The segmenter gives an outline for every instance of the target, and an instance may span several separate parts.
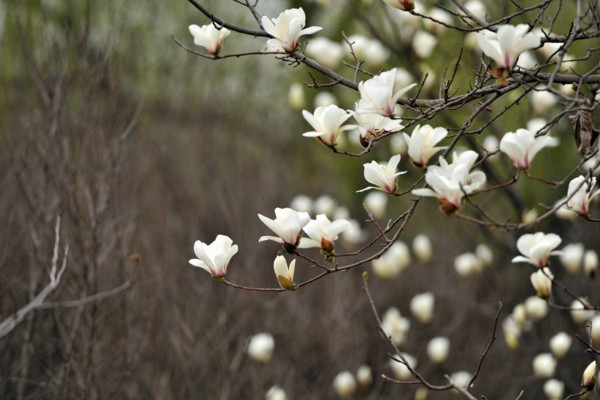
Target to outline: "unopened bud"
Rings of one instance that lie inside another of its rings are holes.
[[[592,361],[587,367],[584,371],[582,378],[582,383],[581,383],[584,389],[588,391],[592,391],[594,389],[596,382],[596,361]]]
[[[553,275],[548,268],[543,268],[531,274],[530,279],[538,297],[545,300],[549,299],[551,295],[552,291],[552,281]]]
[[[598,269],[598,254],[593,250],[589,250],[585,252],[583,261],[584,269],[585,274],[590,278],[594,278],[596,276]]]

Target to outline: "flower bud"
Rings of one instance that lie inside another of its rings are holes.
[[[273,336],[269,333],[259,333],[251,338],[248,347],[247,352],[250,357],[255,360],[266,364],[271,360],[274,350],[275,343]]]
[[[430,57],[438,41],[436,36],[424,31],[418,31],[413,38],[412,47],[415,54],[418,58],[425,59]]]
[[[280,286],[285,290],[296,290],[296,285],[294,282],[295,262],[297,260],[292,260],[288,267],[285,257],[280,255],[275,258],[274,263],[274,271]]]
[[[382,319],[382,327],[385,333],[390,337],[394,344],[398,346],[403,344],[406,340],[406,336],[410,328],[410,320],[403,317],[398,309],[394,307],[392,307],[385,312]]]
[[[436,337],[429,342],[427,348],[427,354],[429,358],[433,363],[438,364],[443,363],[447,358],[449,353],[450,347],[450,340],[446,337]]]
[[[579,272],[584,255],[584,245],[580,243],[573,243],[565,246],[562,250],[562,254],[560,254],[559,258],[566,271],[571,275],[575,275]]]
[[[299,83],[293,83],[289,89],[288,96],[288,100],[292,108],[300,110],[304,108],[305,104],[305,97],[303,85]]]
[[[557,363],[556,359],[552,355],[551,353],[541,353],[536,356],[533,360],[533,371],[535,376],[539,378],[549,378],[554,375]]]
[[[471,0],[465,3],[465,8],[474,15],[478,18],[483,19],[485,19],[485,17],[487,13],[485,6],[481,1],[477,0]]]
[[[371,213],[375,218],[382,218],[385,214],[387,204],[388,200],[388,196],[380,191],[371,191],[364,199],[365,206]],[[400,137],[402,136],[396,135],[393,137]]]
[[[590,338],[592,342],[592,347],[596,348],[600,347],[600,315],[596,315],[590,322],[591,327],[590,328]]]
[[[284,390],[281,388],[277,386],[272,386],[267,392],[265,398],[265,400],[286,400],[288,399],[286,394]]]
[[[534,209],[524,210],[522,214],[522,222],[524,223],[528,223],[538,218],[539,214],[537,209],[533,208]]]
[[[484,150],[491,153],[499,150],[499,141],[496,136],[491,135],[487,135],[484,139],[482,143],[482,146]]]
[[[390,359],[390,365],[396,377],[400,380],[407,380],[411,378],[412,374],[406,365],[394,359]],[[417,366],[417,359],[414,357],[406,353],[402,353],[404,358],[413,369]]]
[[[488,266],[492,264],[494,260],[494,256],[492,251],[489,246],[483,243],[479,244],[476,248],[475,253],[477,257],[484,265],[488,265]]]
[[[358,385],[359,390],[362,392],[366,392],[371,387],[373,379],[371,369],[368,365],[364,364],[357,369],[356,378]]]
[[[588,304],[588,302],[582,299],[581,301],[577,300],[573,301],[570,306],[571,310],[571,316],[575,324],[581,325],[593,317],[595,313],[594,310],[586,309],[582,303]]]
[[[428,395],[428,389],[424,388],[425,387],[420,387],[415,391],[414,400],[426,400]]]
[[[521,334],[521,328],[515,319],[513,315],[511,315],[505,319],[502,324],[503,332],[505,337],[505,341],[507,345],[510,349],[514,350],[518,347],[519,343],[519,338]]]
[[[548,268],[543,268],[531,274],[530,279],[533,286],[536,292],[538,297],[545,300],[549,299],[551,295],[552,291],[552,281],[553,275]]]
[[[528,317],[527,316],[527,311],[524,304],[520,303],[514,307],[512,315],[514,316],[515,320],[518,324],[521,327],[525,326]]]
[[[468,276],[474,273],[481,271],[482,267],[482,263],[478,257],[473,253],[468,252],[460,255],[456,257],[454,261],[454,265],[455,269],[460,276]]]
[[[315,108],[322,107],[326,107],[332,105],[336,105],[337,101],[335,97],[332,93],[323,91],[317,94],[314,99],[314,104]]]
[[[589,250],[585,252],[583,260],[583,265],[585,274],[590,278],[594,278],[596,276],[598,269],[598,254],[593,250]]]
[[[527,315],[530,320],[535,321],[540,320],[546,316],[548,312],[548,306],[546,301],[538,297],[530,296],[524,303]]]
[[[562,359],[567,353],[572,343],[572,338],[567,333],[563,332],[559,332],[559,333],[553,336],[550,341],[550,348],[552,352],[557,359]]]
[[[333,383],[333,387],[338,397],[343,398],[347,398],[352,397],[356,390],[356,382],[353,374],[348,371],[342,371],[335,377]]]
[[[596,361],[592,361],[587,367],[584,371],[582,378],[582,382],[581,384],[585,390],[590,391],[594,389],[596,382]]]
[[[466,389],[470,382],[472,378],[473,377],[471,373],[467,371],[456,371],[458,372],[454,372],[451,376],[451,379],[454,384],[462,388]]]
[[[311,198],[305,195],[300,194],[294,197],[290,203],[290,208],[299,212],[311,213],[313,206],[313,202]]]
[[[565,387],[564,382],[554,379],[550,379],[544,383],[543,389],[544,393],[549,400],[559,400],[563,399],[564,387]]]
[[[535,113],[539,115],[543,114],[556,104],[558,100],[556,96],[552,93],[546,90],[541,90],[539,91],[533,91],[531,95],[531,103],[533,107]]]
[[[384,0],[384,2],[393,7],[403,11],[410,11],[414,9],[415,7],[414,0]]]
[[[410,303],[410,309],[412,313],[421,323],[426,324],[430,323],[433,318],[434,305],[435,301],[434,295],[430,291],[425,293],[417,294],[412,299]]]
[[[412,249],[416,256],[421,262],[425,263],[430,261],[432,257],[433,251],[431,242],[427,236],[423,234],[416,236],[413,240]]]

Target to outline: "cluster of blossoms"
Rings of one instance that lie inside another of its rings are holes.
[[[447,148],[439,144],[448,136],[447,128],[416,125],[410,135],[405,132],[399,103],[406,104],[401,98],[417,85],[406,82],[399,84],[401,69],[393,68],[358,83],[357,87],[360,97],[351,111],[341,108],[329,98],[311,112],[303,108],[302,115],[313,129],[302,134],[336,150],[345,131],[357,130],[361,146],[368,148],[381,137],[395,133],[392,138],[401,140],[405,152],[413,166],[424,169],[427,187],[411,190],[412,195],[435,197],[443,211],[450,214],[460,209],[464,198],[478,192],[486,184],[486,175],[474,168],[479,155],[471,150],[453,153],[451,163],[441,155],[437,165],[428,165],[433,156]],[[578,270],[582,264],[589,276],[595,275],[598,268],[598,255],[592,251],[584,254],[583,244],[572,244],[559,251],[555,249],[563,242],[558,235],[540,232],[521,236],[515,245],[521,254],[512,259],[513,263],[529,263],[537,269],[529,277],[536,294],[517,305],[503,324],[506,341],[511,348],[516,348],[522,331],[547,315],[554,279],[549,260],[552,255],[559,255],[567,272]],[[326,213],[318,213],[312,220],[307,207],[275,208],[275,220],[259,214],[260,219],[276,236],[262,236],[258,242],[269,240],[280,243],[288,253],[295,253],[298,249],[317,248],[328,258],[335,256],[334,243],[344,231],[348,231],[352,223],[345,218],[330,220]],[[476,34],[476,42],[483,53],[494,60],[497,67],[491,74],[506,84],[505,74],[530,68],[536,62],[527,51],[539,48],[543,53],[551,43],[542,44],[540,32],[531,31],[528,25],[500,25],[496,32],[482,31]],[[539,119],[525,128],[505,133],[499,142],[495,136],[489,136],[483,146],[488,153],[499,151],[509,157],[515,168],[527,172],[535,156],[544,148],[558,146],[559,140],[544,133],[545,121]],[[316,26],[305,28],[306,17],[302,8],[285,10],[277,18],[261,17],[262,27],[271,37],[267,42],[267,51],[293,53],[299,50],[299,38],[323,29]],[[384,214],[386,195],[397,195],[398,177],[408,171],[397,171],[402,155],[396,154],[383,164],[373,161],[364,164],[364,179],[372,185],[357,191],[378,190],[377,196],[365,201],[366,207],[376,218]],[[227,236],[219,235],[209,246],[197,240],[194,246],[197,259],[189,260],[191,264],[205,269],[215,278],[223,280],[230,260],[239,250]],[[600,190],[594,190],[597,179],[589,175],[572,178],[561,209],[588,218],[590,203]],[[550,352],[537,354],[532,363],[534,376],[545,379],[553,377],[558,363],[569,351],[573,338],[561,331],[550,340]],[[380,278],[394,278],[412,262],[407,244],[397,241],[373,261],[373,270]],[[208,53],[217,56],[224,40],[231,33],[225,28],[211,24],[201,27],[190,25],[195,44],[204,47]],[[327,68],[335,69],[344,55],[339,45],[323,37],[309,41],[306,52]],[[480,271],[492,262],[493,255],[487,245],[455,257],[454,265],[458,275],[465,276]],[[400,346],[405,343],[412,322],[392,306],[383,316],[381,327],[395,345]],[[600,343],[600,318],[585,299],[575,299],[571,305],[573,321],[579,324],[593,319],[590,335],[593,343]],[[371,383],[371,371],[359,373],[355,376],[348,371],[340,372],[333,381],[333,388],[341,399],[353,396],[362,381]],[[425,292],[414,296],[410,303],[411,314],[422,324],[430,324],[433,319],[435,300],[433,293]],[[273,266],[279,285],[286,290],[297,289],[294,279],[296,259],[288,264],[284,256],[277,256]],[[248,352],[252,357],[262,362],[270,361],[274,345],[273,338],[258,336],[251,341]],[[449,355],[451,341],[446,337],[435,337],[428,344],[426,354],[433,363],[443,363]],[[556,104],[558,98],[538,86],[532,93],[535,113],[540,114]],[[392,360],[390,364],[399,380],[409,379],[417,362],[415,357],[402,353],[403,362]],[[551,378],[544,385],[544,391],[549,398],[561,398],[565,383]],[[596,363],[592,362],[584,371],[581,385],[588,391],[594,389],[596,377]],[[352,55],[358,58],[368,47],[358,36],[349,38]],[[383,0],[391,6],[404,12],[416,9],[413,0]],[[431,258],[431,244],[428,240],[418,251],[414,241],[413,249],[418,258],[425,263]],[[469,373],[457,372],[451,378],[456,385],[466,388],[472,377]],[[485,18],[485,12],[477,9],[476,1],[470,1],[466,7],[475,18]],[[421,35],[421,43],[433,40]],[[348,122],[353,117],[355,124]]]
[[[412,193],[419,196],[430,196],[438,198],[438,202],[442,210],[448,214],[460,209],[463,197],[473,193],[482,187],[486,181],[486,177],[484,173],[480,171],[470,172],[478,156],[475,152],[470,150],[459,154],[455,152],[453,155],[453,160],[450,165],[443,157],[439,158],[439,166],[430,166],[427,170],[425,177],[426,181],[430,188],[414,189]]]

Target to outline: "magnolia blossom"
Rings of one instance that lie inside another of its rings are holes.
[[[270,236],[263,236],[259,238],[259,242],[270,240],[280,243],[288,250],[292,250],[298,247],[303,248],[310,247],[306,238],[301,238],[302,234],[302,228],[310,221],[310,216],[305,212],[298,212],[289,208],[276,208],[275,211],[276,218],[274,220],[266,217],[260,214],[257,215],[263,223],[275,233],[278,237]]]
[[[285,392],[281,387],[277,386],[272,386],[267,392],[265,396],[265,400],[288,400],[288,398]]]
[[[582,376],[582,380],[581,384],[587,391],[591,391],[594,389],[596,382],[596,361],[592,361],[586,368]]]
[[[338,237],[338,235],[350,226],[350,223],[344,219],[339,219],[332,222],[323,214],[318,214],[315,220],[310,220],[303,229],[310,239],[306,239],[307,243],[306,247],[320,247],[324,252],[329,253],[333,252],[334,242]]]
[[[501,69],[511,69],[515,64],[520,54],[527,50],[539,47],[541,43],[540,37],[534,33],[528,33],[529,25],[521,24],[516,26],[508,25],[502,25],[498,27],[497,33],[495,39],[487,37],[485,34],[480,32],[477,37],[478,44],[484,53],[495,61]]]
[[[361,98],[357,105],[357,112],[362,113],[376,113],[389,117],[395,114],[396,103],[401,96],[417,84],[412,84],[399,90],[394,93],[394,87],[396,76],[396,69],[392,69],[375,76],[369,80],[360,82],[358,88]]]
[[[526,314],[527,318],[533,321],[537,321],[543,319],[548,313],[548,302],[536,296],[531,296],[526,299],[524,303],[524,307]]]
[[[273,336],[269,333],[259,333],[251,338],[247,350],[247,352],[250,357],[255,360],[267,364],[271,359],[274,351],[275,343]]]
[[[410,308],[411,312],[421,323],[426,324],[430,323],[433,319],[435,300],[433,293],[429,292],[419,294],[415,295],[411,300],[410,304]]]
[[[273,267],[275,274],[280,285],[284,290],[296,290],[296,284],[294,283],[295,259],[288,265],[285,259],[285,257],[280,255],[275,258]]]
[[[427,348],[427,354],[429,358],[433,363],[438,364],[444,362],[447,358],[449,353],[450,347],[450,340],[446,337],[435,337],[428,343]]]
[[[483,268],[483,264],[481,260],[475,254],[471,252],[467,252],[457,256],[454,261],[454,266],[457,273],[461,276],[465,277],[481,271]]]
[[[568,192],[567,196],[568,200],[565,206],[580,215],[585,215],[588,213],[590,201],[600,192],[600,189],[593,192],[594,187],[596,183],[596,178],[592,176],[589,180],[584,176],[580,176],[570,181],[568,188]]]
[[[347,398],[352,397],[356,389],[356,382],[354,376],[351,372],[347,371],[342,371],[334,378],[333,385],[335,391],[339,398]]]
[[[420,234],[415,237],[412,244],[412,249],[419,261],[425,263],[430,261],[433,255],[433,246],[428,236],[424,234]]]
[[[568,351],[572,343],[572,339],[570,335],[564,332],[559,332],[551,338],[549,345],[552,352],[556,358],[560,359],[564,358]]]
[[[577,274],[580,270],[585,251],[585,246],[581,243],[574,243],[566,245],[562,250],[562,253],[558,256],[561,263],[564,267],[567,272],[571,275]]]
[[[319,31],[323,28],[315,26],[304,29],[306,18],[303,8],[296,8],[283,11],[277,18],[270,18],[266,16],[262,16],[262,24],[265,31],[274,38],[267,41],[267,45],[270,50],[292,52],[297,48],[299,37]]]
[[[356,373],[356,378],[358,386],[361,391],[366,391],[371,385],[373,381],[373,377],[371,368],[367,364],[363,364],[359,366],[359,367]]]
[[[404,132],[403,135],[406,141],[408,148],[408,155],[413,163],[418,166],[425,166],[433,155],[439,151],[444,149],[446,147],[434,147],[447,136],[448,132],[445,128],[440,127],[434,128],[429,125],[425,125],[423,126],[417,125],[410,136]]]
[[[381,218],[385,215],[388,199],[388,195],[378,191],[374,191],[367,194],[364,199],[364,205],[368,211],[372,214],[374,218]]]
[[[469,172],[476,160],[478,156],[474,151],[465,151],[459,155],[454,152],[452,164],[448,164],[446,160],[441,157],[439,159],[440,166],[433,166],[429,167],[425,176],[426,181],[430,188],[414,189],[412,193],[418,196],[428,196],[437,197],[441,208],[445,213],[450,213],[460,208],[462,199],[465,194],[470,194],[482,187],[486,180],[485,174],[481,171]]]
[[[551,296],[552,290],[552,283],[553,275],[548,268],[542,268],[531,274],[530,279],[533,286],[536,291],[538,297],[543,299],[547,299]]]
[[[194,252],[197,258],[189,260],[189,263],[194,266],[199,267],[210,273],[213,277],[218,278],[224,277],[227,271],[227,267],[230,260],[238,251],[238,246],[233,244],[233,242],[228,236],[222,235],[218,235],[214,241],[209,245],[197,240],[194,245]]]
[[[473,376],[470,372],[466,371],[457,371],[452,374],[450,378],[453,383],[458,386],[465,389],[469,389],[467,387],[470,383],[473,377]]]
[[[349,36],[347,41],[344,41],[345,49],[348,56],[352,57],[353,60],[355,57],[369,65],[374,66],[381,66],[389,57],[389,51],[382,43],[375,39],[371,39],[362,35],[357,35]]]
[[[525,262],[540,268],[547,266],[550,255],[560,254],[561,252],[553,250],[560,245],[562,239],[557,234],[546,234],[542,232],[538,232],[534,234],[525,234],[520,237],[517,242],[517,247],[522,255],[513,258],[512,263]]]
[[[559,142],[557,138],[553,138],[548,136],[540,136],[536,137],[534,132],[526,129],[519,129],[515,132],[509,132],[504,135],[500,142],[500,150],[509,156],[514,165],[518,169],[528,169],[533,159],[538,152],[545,147],[553,147],[557,146]]]
[[[597,252],[593,250],[589,250],[585,252],[583,259],[583,266],[584,272],[588,277],[593,278],[595,277],[598,271],[598,267],[599,263],[598,256]]]
[[[375,113],[369,113],[351,112],[358,124],[357,126],[359,130],[361,144],[365,147],[367,146],[370,140],[378,137],[385,132],[396,132],[401,130],[405,127],[401,123],[402,119],[394,119]]]
[[[366,188],[362,189],[356,192],[365,191],[371,189],[376,189],[391,194],[395,192],[397,187],[396,181],[396,177],[405,173],[407,171],[396,172],[397,165],[400,161],[401,157],[400,155],[396,155],[391,158],[387,164],[379,164],[374,161],[364,164],[364,176],[367,181],[376,186],[370,186]]]
[[[410,265],[411,259],[409,250],[407,245],[401,241],[397,241],[381,256],[379,258],[372,261],[373,272],[379,277],[383,279],[392,279],[397,277],[404,269]]]
[[[411,378],[412,374],[408,367],[402,362],[397,361],[391,358],[389,364],[397,378],[401,380],[406,380]],[[409,366],[414,369],[417,365],[417,359],[409,354],[403,352],[402,355],[406,361]]]
[[[386,334],[391,338],[392,342],[398,346],[402,345],[406,341],[406,337],[410,328],[410,320],[402,316],[400,312],[396,307],[392,307],[385,312],[382,319],[382,328]]]
[[[315,137],[325,144],[332,147],[336,145],[336,141],[338,137],[342,132],[353,128],[353,125],[341,125],[352,115],[344,110],[335,105],[330,105],[326,107],[317,107],[315,110],[314,115],[304,109],[302,113],[307,122],[313,127],[314,131],[305,132],[302,136],[309,137]]]
[[[419,58],[424,59],[430,57],[432,53],[434,48],[437,44],[438,40],[437,40],[436,36],[424,31],[419,31],[413,36],[412,47],[414,52]]]
[[[324,214],[331,217],[337,208],[337,204],[335,199],[328,195],[322,195],[315,199],[313,207],[316,214]]]
[[[304,52],[308,55],[324,66],[330,69],[335,69],[340,63],[344,55],[344,50],[341,44],[334,42],[329,39],[323,37],[319,37],[309,41]]]
[[[549,400],[563,400],[564,386],[565,388],[564,382],[554,379],[550,379],[545,382],[543,388],[544,393]]]
[[[189,31],[194,38],[194,43],[199,46],[204,47],[208,53],[215,55],[218,54],[225,38],[232,33],[225,27],[217,28],[213,23],[201,27],[194,24],[189,26]]]
[[[557,365],[557,361],[551,353],[541,353],[536,356],[533,360],[533,371],[535,376],[539,378],[549,378],[553,376]]]
[[[414,0],[384,0],[385,3],[395,8],[399,9],[403,11],[410,11],[414,9],[415,7]]]
[[[594,317],[595,311],[589,308],[589,302],[585,299],[580,299],[578,300],[574,300],[570,305],[570,310],[571,317],[574,323],[578,325],[581,325]]]

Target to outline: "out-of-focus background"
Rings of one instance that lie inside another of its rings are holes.
[[[280,249],[274,242],[256,243],[268,230],[257,218],[258,212],[272,218],[274,208],[288,206],[297,195],[306,195],[327,209],[328,195],[341,216],[347,211],[361,226],[364,237],[376,234],[363,209],[362,163],[387,159],[395,151],[381,143],[365,158],[342,157],[300,134],[309,129],[299,109],[313,110],[316,94],[328,90],[344,108],[352,108],[358,96],[343,86],[317,91],[302,84],[303,101],[288,102],[290,84],[312,82],[305,66],[291,66],[270,56],[211,61],[191,55],[171,41],[171,33],[192,48],[188,24],[205,25],[209,21],[186,1],[8,0],[0,3],[0,222],[0,318],[8,318],[48,285],[55,244],[55,221],[60,218],[59,267],[68,244],[67,266],[59,285],[46,300],[54,305],[31,313],[0,341],[0,397],[8,399],[183,399],[261,399],[273,384],[284,388],[290,399],[335,398],[332,380],[342,370],[356,371],[362,363],[372,367],[374,386],[354,398],[409,398],[416,388],[382,382],[381,373],[393,376],[388,357],[390,349],[378,333],[361,285],[363,268],[330,276],[293,293],[253,293],[225,287],[189,264],[195,239],[210,243],[218,233],[229,235],[241,248],[230,264],[228,280],[245,285],[276,287],[271,263]],[[527,267],[511,264],[517,234],[484,230],[440,213],[434,201],[423,201],[401,239],[410,247],[415,236],[425,233],[433,244],[433,259],[424,263],[415,256],[399,277],[387,281],[370,272],[373,297],[381,314],[393,306],[412,322],[402,349],[417,357],[421,371],[433,382],[444,383],[444,374],[474,369],[490,338],[499,300],[504,304],[505,315],[532,293]],[[584,334],[584,327],[575,327],[568,313],[554,312],[529,327],[514,350],[508,349],[499,326],[498,339],[486,360],[475,390],[493,398],[514,398],[526,387],[526,399],[540,398],[544,380],[533,377],[532,356],[549,351],[548,338],[563,328]],[[263,1],[258,10],[272,16],[291,6],[304,6],[309,24],[325,26],[322,35],[342,44],[342,33],[370,36],[378,28],[387,35],[391,25],[371,26],[360,18],[361,14],[385,21],[395,17],[380,2],[334,1]],[[427,74],[438,85],[444,69],[454,64],[463,36],[451,31],[431,33],[440,39],[433,53],[419,58],[410,42],[397,41],[381,63],[364,67],[373,73],[401,65],[419,82]],[[482,271],[463,278],[456,272],[453,259],[485,242],[492,250],[494,261]],[[567,358],[561,361],[555,376],[567,383],[567,390],[578,390],[582,368],[587,364],[582,345],[575,340]],[[555,219],[536,230],[552,231],[597,250],[598,229],[594,225],[578,226]],[[574,143],[569,153],[545,149],[533,171],[557,180],[552,171],[577,165]],[[232,1],[201,2],[230,23],[257,28],[246,9]],[[245,354],[250,337],[268,331],[275,337],[275,352],[269,364],[261,364]],[[434,322],[426,326],[413,317],[408,306],[415,293],[432,292],[436,299]],[[536,208],[531,199],[552,205],[566,190],[553,192],[540,183],[517,186],[520,200]],[[493,125],[497,137],[526,123],[533,115],[531,105],[526,104]],[[450,356],[439,366],[427,360],[425,346],[435,335],[451,338]],[[233,34],[225,41],[224,52],[262,49],[265,41]],[[480,52],[464,50],[462,85],[478,67]],[[519,219],[527,207],[515,210],[491,196],[488,201],[508,218]],[[567,276],[566,282],[589,294],[595,283],[582,275]],[[382,222],[404,210],[411,201],[390,199]],[[96,301],[65,303],[121,287],[129,281],[133,286]],[[430,122],[434,125],[452,124],[471,113],[467,108]],[[299,260],[296,280],[304,280],[316,272]],[[500,177],[511,176],[511,162],[502,158],[497,165]],[[552,134],[566,143],[571,140],[567,122]],[[406,182],[422,173],[403,160],[401,168],[409,170]],[[355,236],[338,245],[351,251],[361,244]],[[421,97],[438,96],[434,84]],[[345,76],[353,77],[352,67],[338,67]],[[488,12],[499,15],[503,10],[493,3]],[[447,398],[448,393],[430,393],[430,398]]]

